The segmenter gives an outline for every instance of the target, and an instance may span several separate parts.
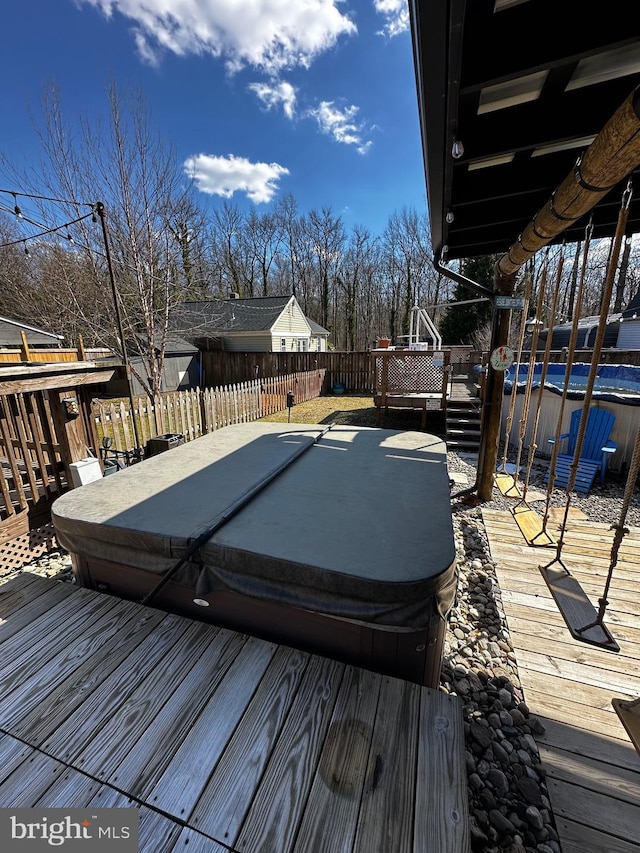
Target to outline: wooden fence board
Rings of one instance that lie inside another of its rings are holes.
[[[0,398],[0,437],[2,441],[5,456],[8,462],[9,472],[13,480],[14,488],[17,492],[18,504],[20,510],[27,508],[28,504],[23,485],[21,473],[19,469],[16,456],[14,452],[12,437],[10,426],[10,416],[9,404],[7,396],[3,395]]]
[[[134,398],[133,411],[142,423],[146,416],[146,424],[141,430],[145,441],[155,433],[156,424],[161,424],[163,433],[181,433],[187,441],[228,425],[252,422],[266,415],[272,414],[285,408],[288,391],[293,391],[296,403],[314,399],[322,392],[325,375],[324,370],[315,370],[307,374],[292,375],[247,381],[214,388],[169,392],[161,395],[155,403],[156,417],[151,425],[151,406],[142,397]],[[130,428],[132,415],[127,402],[121,401],[118,405],[95,402],[92,413],[100,432],[112,436],[117,450],[133,449],[133,441]]]

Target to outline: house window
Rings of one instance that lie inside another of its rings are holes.
[[[286,338],[281,338],[280,347],[280,348],[282,352],[286,352]]]

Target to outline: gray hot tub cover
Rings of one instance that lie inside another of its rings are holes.
[[[192,588],[198,597],[225,590],[397,630],[414,630],[426,627],[434,612],[444,617],[453,603],[457,582],[445,445],[438,437],[424,433],[335,426],[315,445],[321,426],[256,423],[227,427],[61,496],[52,508],[58,542],[72,552],[146,570],[160,577],[184,556],[191,542],[214,524],[255,484],[283,465],[302,445],[310,448],[213,535],[177,572],[175,580]]]

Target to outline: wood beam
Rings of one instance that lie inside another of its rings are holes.
[[[14,394],[32,391],[62,389],[107,382],[114,377],[117,371],[117,367],[93,368],[84,373],[76,370],[69,370],[70,365],[65,364],[63,371],[58,364],[56,372],[47,373],[40,370],[36,373],[21,371],[18,376],[16,369],[0,369],[0,394]]]
[[[640,165],[640,87],[637,87],[614,114],[597,136],[576,166],[537,213],[518,239],[498,261],[497,270],[500,276],[512,276],[540,249],[549,243],[590,210],[615,186]]]

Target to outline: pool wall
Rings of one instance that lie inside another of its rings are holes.
[[[600,365],[590,405],[606,409],[614,414],[615,422],[610,438],[618,444],[618,449],[609,461],[609,469],[614,472],[623,472],[629,467],[637,432],[640,427],[640,368],[627,365]],[[551,458],[552,448],[549,439],[554,438],[561,405],[566,364],[549,364],[545,384],[541,392],[536,376],[540,377],[541,363],[536,363],[534,370],[534,377],[528,415],[524,435],[524,447],[528,448],[533,440],[533,430],[537,408],[540,404],[539,420],[536,434],[536,457]],[[581,409],[584,398],[584,388],[591,365],[581,363],[572,367],[572,380],[564,408],[561,432],[568,432],[571,414],[576,409]],[[522,413],[528,369],[528,365],[520,365],[517,372],[517,390],[512,424],[508,443],[517,448],[520,436]],[[510,410],[512,385],[515,372],[514,364],[505,380],[505,392],[503,400],[501,438],[505,436],[507,418]],[[542,401],[538,404],[540,393]],[[594,390],[599,387],[606,390]]]

